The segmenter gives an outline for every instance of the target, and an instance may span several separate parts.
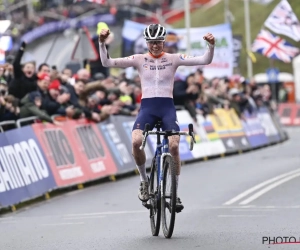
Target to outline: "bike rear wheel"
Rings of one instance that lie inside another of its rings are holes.
[[[164,158],[162,171],[163,171],[162,195],[161,201],[162,219],[162,224],[164,236],[167,238],[171,238],[173,233],[175,223],[176,211],[176,196],[177,198],[176,189],[176,171],[173,159],[170,155],[168,155]]]
[[[152,235],[154,236],[158,236],[159,234],[160,229],[161,213],[161,202],[160,196],[158,179],[157,174],[158,173],[157,169],[156,158],[154,157],[151,164],[150,184],[150,188],[149,193],[150,191],[150,197],[149,201],[151,206],[150,209],[150,220]]]

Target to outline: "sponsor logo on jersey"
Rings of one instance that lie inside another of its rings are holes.
[[[184,54],[180,54],[180,59],[183,60],[184,60],[188,58],[192,58],[195,56],[188,56]]]
[[[169,63],[167,64],[162,65],[165,67],[172,66],[172,63]]]
[[[143,64],[143,68],[146,69],[148,69],[148,64]]]
[[[167,62],[167,58],[162,58],[161,61],[161,63],[163,63]]]
[[[144,58],[146,64],[148,62],[148,58]]]
[[[162,65],[158,65],[157,67],[155,66],[150,65],[150,70],[164,70],[166,67]]]
[[[150,59],[149,62],[151,63],[155,63],[154,59]]]

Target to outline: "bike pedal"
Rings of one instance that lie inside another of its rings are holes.
[[[176,207],[175,210],[176,213],[180,213],[184,208],[182,208]]]
[[[142,205],[148,209],[152,208],[151,207],[151,205],[145,202],[142,202]]]

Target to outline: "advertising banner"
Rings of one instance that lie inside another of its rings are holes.
[[[206,52],[207,48],[206,41],[202,40],[204,35],[209,32],[213,34],[216,40],[213,60],[211,64],[203,66],[203,72],[205,77],[210,78],[217,77],[232,76],[234,59],[233,52],[233,43],[232,30],[230,24],[227,23],[218,25],[206,27],[192,28],[190,29],[191,47],[191,51],[189,56],[201,56]],[[146,26],[146,25],[130,21],[125,21],[122,32],[123,42],[122,56],[129,56],[135,54],[147,53],[147,46],[143,36],[143,32]],[[187,29],[177,29],[167,28],[167,35],[172,32],[172,38],[170,42],[175,43],[173,47],[177,49],[175,53],[185,54],[187,49]],[[194,67],[186,67],[180,66],[177,71],[177,74],[182,74],[184,78],[189,74],[191,70],[194,71],[200,66]],[[167,36],[166,43],[169,40]],[[183,55],[184,58],[187,55]]]
[[[118,127],[117,123],[118,123],[117,119],[115,117],[117,116],[111,116],[109,119],[103,122],[97,124],[98,129],[99,127],[100,132],[104,138],[107,146],[108,146],[116,164],[118,169],[118,173],[121,173],[133,170],[136,168],[134,160],[131,151],[131,149],[127,146],[123,137],[124,135],[121,130],[116,127]]]
[[[251,146],[243,129],[241,121],[234,110],[235,109],[225,110],[220,111],[224,113],[223,118],[222,120],[226,123],[231,136],[232,137],[237,149],[240,150],[246,150],[251,148]]]
[[[287,135],[282,126],[281,125],[279,116],[277,112],[270,112],[271,117],[274,124],[277,129],[277,130],[279,134],[280,140],[285,140],[287,139]],[[300,110],[300,107],[298,107],[299,108]]]
[[[233,35],[233,57],[234,61],[233,66],[235,68],[240,68],[240,61],[241,53],[243,45],[242,40],[242,35]]]
[[[197,120],[198,126],[195,126],[195,131],[198,135],[199,133],[200,141],[201,142],[206,143],[206,148],[207,156],[210,156],[222,154],[226,152],[226,149],[223,143],[218,134],[214,129],[212,122],[201,115],[197,115]]]
[[[281,124],[286,125],[294,125],[294,121],[296,112],[296,104],[292,103],[283,103],[278,105],[278,113],[280,117],[280,120]]]
[[[214,155],[225,153],[226,150],[222,142],[218,136],[214,131],[209,131],[209,135],[204,126],[205,122],[208,129],[210,122],[206,122],[203,116],[197,114],[197,123],[194,122],[187,110],[182,110],[177,112],[177,118],[179,122],[180,128],[183,131],[188,131],[188,124],[193,124],[195,136],[196,143],[194,145],[193,151],[189,151],[189,144],[191,139],[188,135],[187,137],[181,136],[180,145],[181,143],[180,150],[180,155],[182,159],[190,160],[189,158],[193,159],[201,158]]]
[[[70,136],[75,141],[76,149],[85,167],[90,180],[95,179],[102,177],[111,175],[116,173],[117,169],[114,161],[109,149],[96,124],[89,122],[85,119],[79,120],[71,120],[67,122],[64,126],[69,130]]]
[[[300,124],[300,106],[299,104],[295,104],[297,105],[294,105],[294,110],[292,124],[295,126],[299,126]]]
[[[135,117],[129,116],[114,116],[114,117],[113,121],[115,126],[119,132],[120,137],[121,135],[122,141],[126,143],[125,144],[128,149],[131,153],[132,147],[132,130],[135,119]],[[146,144],[144,149],[146,156],[146,165],[147,167],[151,165],[152,159],[154,155],[152,145],[151,147],[150,139],[152,139],[156,137],[152,135],[150,136],[149,136]]]
[[[86,167],[86,162],[84,162],[81,156],[82,153],[78,148],[77,142],[71,132],[69,128],[66,123],[61,126],[56,126],[47,123],[43,124],[33,124],[32,126],[46,156],[50,165],[53,174],[55,178],[56,183],[59,187],[72,185],[85,182],[89,180],[89,174]]]
[[[279,133],[272,120],[272,118],[270,114],[268,109],[264,107],[260,108],[257,114],[257,116],[261,124],[264,129],[266,135],[268,139],[269,143],[272,143],[280,141],[280,138]]]
[[[191,160],[195,158],[193,154],[193,152],[197,152],[195,154],[200,155],[197,157],[204,157],[205,155],[205,150],[201,144],[199,143],[194,145],[194,147],[193,151],[190,151],[189,146],[190,137],[188,136],[180,136],[179,149],[180,158],[182,161],[187,160]],[[191,117],[187,111],[185,110],[176,111],[177,119],[181,131],[185,131],[188,132],[188,125],[192,123],[193,123],[193,121]]]
[[[246,121],[242,120],[242,124],[246,135],[251,146],[254,148],[268,144],[268,139],[265,133],[264,129],[261,124],[260,121],[255,113],[250,114],[249,112],[244,112],[244,114]]]
[[[30,126],[9,131],[5,133],[0,133],[0,206],[7,206],[19,203],[19,202],[40,196],[56,187],[54,179],[46,158],[40,145],[31,127]]]
[[[222,141],[226,149],[226,153],[232,153],[237,151],[239,149],[238,148],[233,139],[230,132],[228,127],[226,123],[225,122],[224,117],[226,114],[220,109],[216,109],[215,112],[215,114],[207,116],[207,120],[211,122],[215,131],[217,132],[219,137]]]

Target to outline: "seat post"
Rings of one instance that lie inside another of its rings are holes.
[[[161,123],[163,122],[159,121],[158,121],[155,126],[155,127],[157,130],[158,131],[162,130],[161,129]],[[157,144],[161,144],[160,136],[161,135],[157,134]]]
[[[155,126],[158,132],[159,131],[161,130],[162,123],[161,125],[162,122],[160,121],[158,121]]]

